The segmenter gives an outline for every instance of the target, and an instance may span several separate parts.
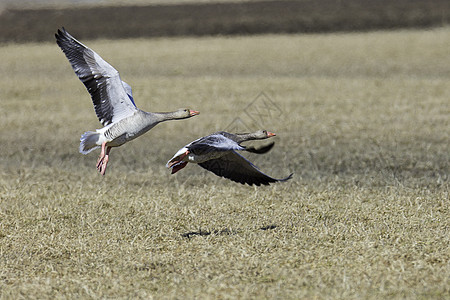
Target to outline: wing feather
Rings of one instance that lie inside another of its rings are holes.
[[[234,141],[218,133],[216,133],[205,137],[203,137],[193,142],[186,146],[190,152],[196,155],[204,155],[211,152],[218,152],[236,150],[240,151],[246,149]]]
[[[96,114],[100,122],[105,126],[131,115],[137,110],[131,92],[131,87],[120,79],[119,72],[102,58],[95,52],[81,43],[72,36],[63,28],[55,34],[57,43],[64,53],[69,61],[74,71],[78,77],[86,87],[91,96]]]
[[[134,106],[136,107],[136,105],[134,101],[134,99],[132,95],[132,89],[130,85],[123,81],[122,80],[122,84],[129,98]]]
[[[253,185],[254,184],[258,186],[262,184],[267,185],[274,182],[289,180],[292,176],[292,174],[283,179],[275,179],[263,173],[253,164],[235,151],[231,151],[231,152],[217,159],[213,159],[199,164],[202,168],[212,172],[217,175],[231,180],[243,184]]]

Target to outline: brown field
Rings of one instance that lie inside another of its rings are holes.
[[[450,298],[449,178],[450,96],[450,27],[434,29],[363,33],[213,37],[194,37],[84,41],[120,71],[123,79],[132,85],[137,106],[147,111],[165,111],[187,106],[201,111],[200,117],[162,124],[140,138],[113,151],[107,176],[102,177],[95,171],[96,153],[85,156],[77,153],[80,134],[99,127],[89,97],[55,42],[0,45],[0,281],[0,299],[132,298],[159,299],[439,299]],[[294,172],[294,178],[286,183],[257,188],[228,182],[191,164],[172,177],[163,165],[179,148],[196,137],[234,126],[253,129],[262,127],[277,133],[275,149],[265,155],[249,157],[266,173],[279,177]]]
[[[344,1],[326,0],[304,0],[302,1],[236,1],[204,3],[187,3],[164,5],[126,5],[91,7],[87,6],[36,8],[9,8],[0,13],[0,42],[52,41],[54,29],[63,26],[70,28],[79,37],[84,39],[105,38],[130,38],[164,36],[205,35],[232,35],[274,33],[303,33],[349,31],[362,31],[401,28],[426,28],[450,24],[450,2],[446,0],[379,0],[375,1],[365,0],[348,0]]]

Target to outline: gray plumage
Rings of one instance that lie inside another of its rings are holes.
[[[188,162],[196,163],[203,168],[217,175],[242,184],[257,185],[267,185],[273,182],[290,180],[292,174],[283,179],[275,179],[261,172],[256,166],[235,151],[246,151],[261,154],[268,152],[273,147],[274,143],[268,145],[258,149],[251,147],[246,147],[239,144],[243,142],[251,140],[264,139],[276,135],[265,130],[261,130],[254,133],[240,134],[232,134],[225,132],[218,132],[198,139],[190,143],[178,151],[166,166],[172,169],[173,174],[185,167]]]
[[[97,167],[103,175],[109,157],[104,161],[104,157],[108,155],[111,147],[117,147],[136,138],[151,129],[159,123],[167,120],[182,119],[188,118],[198,114],[199,112],[186,109],[182,109],[168,113],[152,113],[143,111],[136,107],[132,94],[132,89],[126,82],[122,81],[118,71],[103,59],[95,52],[78,41],[63,28],[55,34],[57,43],[68,59],[75,73],[85,86],[91,96],[97,118],[104,127],[95,131],[84,132],[80,140],[79,153],[86,154],[101,146],[102,150]]]

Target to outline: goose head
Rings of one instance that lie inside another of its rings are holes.
[[[247,133],[235,134],[233,140],[234,140],[239,143],[252,140],[259,140],[266,139],[271,137],[276,136],[276,134],[271,132],[269,132],[266,130],[258,130],[258,131],[251,133]]]
[[[266,130],[258,130],[258,131],[251,133],[239,134],[235,134],[243,140],[257,140],[266,139],[271,137],[276,136],[276,134],[268,131]]]
[[[172,113],[172,117],[175,119],[184,119],[192,117],[197,115],[201,113],[199,111],[191,110],[187,108],[183,108],[185,109],[180,109]]]
[[[276,136],[276,134],[268,131],[266,130],[259,130],[252,134],[255,139],[266,139],[271,137]]]

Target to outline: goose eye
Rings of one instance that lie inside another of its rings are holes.
[[[267,135],[267,131],[265,130],[263,130],[263,133]]]

